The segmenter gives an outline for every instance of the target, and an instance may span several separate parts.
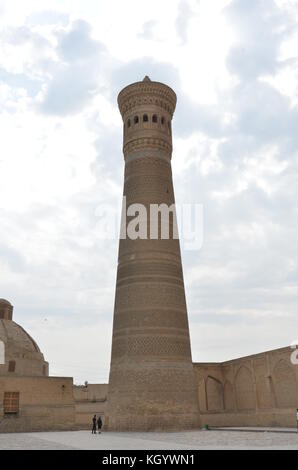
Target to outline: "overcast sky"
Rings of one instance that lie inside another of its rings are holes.
[[[201,250],[182,253],[194,361],[220,361],[288,345],[298,337],[298,86],[298,2],[294,0],[83,0],[0,0],[0,296],[11,301],[15,307],[14,319],[28,330],[38,343],[50,365],[50,374],[73,376],[76,383],[108,381],[118,244],[117,240],[104,241],[98,238],[96,209],[102,202],[117,208],[121,200],[123,180],[122,123],[115,99],[121,88],[148,75],[173,87],[179,97],[173,123],[174,141],[173,166],[176,203],[202,203],[204,208],[204,243]]]

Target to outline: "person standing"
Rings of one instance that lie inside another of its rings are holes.
[[[92,419],[92,434],[96,434],[96,421],[97,423],[96,415],[94,415]]]
[[[100,435],[102,426],[102,421],[101,416],[99,416],[97,422],[98,428],[98,432]]]

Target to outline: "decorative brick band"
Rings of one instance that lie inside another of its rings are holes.
[[[136,107],[139,107],[145,105],[154,105],[160,107],[168,112],[172,116],[174,112],[177,100],[175,92],[169,86],[156,82],[138,82],[124,88],[118,95],[118,104],[122,117],[129,111]]]
[[[125,144],[123,148],[123,152],[125,157],[129,154],[131,154],[135,151],[137,151],[146,148],[159,149],[165,152],[169,155],[169,159],[171,157],[172,151],[172,144],[167,141],[163,139],[153,138],[148,138],[150,137],[146,138],[141,138],[132,140]]]
[[[154,335],[150,336],[141,335],[137,336],[133,336],[127,337],[125,336],[113,338],[112,357],[117,357],[125,355],[132,356],[154,356],[163,357],[168,356],[172,358],[175,357],[183,357],[190,358],[190,345],[188,336],[180,337],[176,335],[172,336],[158,336]]]

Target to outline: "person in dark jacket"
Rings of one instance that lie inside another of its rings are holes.
[[[94,415],[94,417],[92,419],[92,424],[93,422],[92,427],[92,434],[96,434],[96,421],[97,423],[96,415]]]
[[[101,433],[102,423],[101,415],[100,417],[99,415],[97,422],[99,435]]]

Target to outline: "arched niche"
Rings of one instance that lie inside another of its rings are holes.
[[[224,406],[223,405],[223,387],[221,382],[215,378],[211,376],[208,376],[207,379],[206,383],[207,403],[207,407],[208,411],[219,411],[223,410]]]
[[[281,359],[275,366],[273,370],[273,381],[276,400],[278,407],[298,407],[298,389],[294,371],[290,364],[284,359]]]
[[[256,408],[256,399],[253,380],[251,371],[245,366],[241,366],[236,375],[235,384],[236,392],[237,406],[238,410],[252,410]]]
[[[228,381],[226,381],[224,385],[224,408],[225,410],[230,411],[234,410],[234,397],[233,388],[232,384]]]

